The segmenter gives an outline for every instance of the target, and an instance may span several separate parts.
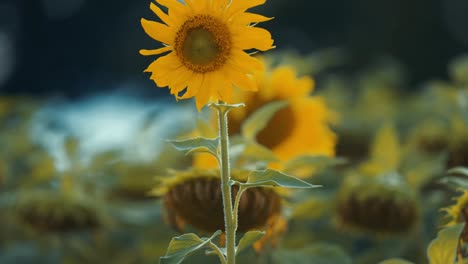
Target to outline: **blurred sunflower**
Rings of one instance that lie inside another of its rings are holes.
[[[465,228],[464,229],[461,238],[464,242],[468,242],[468,226],[466,223],[468,223],[468,190],[463,190],[463,193],[459,197],[455,199],[456,203],[453,205],[443,209],[446,213],[446,216],[448,220],[447,227],[456,225],[460,223],[465,223]]]
[[[44,232],[61,233],[77,231],[94,230],[101,228],[104,224],[102,213],[96,205],[95,201],[85,197],[80,197],[59,192],[45,191],[37,191],[20,193],[18,201],[16,205],[16,216],[18,220],[30,229],[40,233]]]
[[[262,68],[261,62],[255,58],[249,56],[244,50],[255,50],[265,51],[273,48],[273,41],[269,32],[263,29],[254,27],[256,23],[267,21],[271,19],[263,16],[247,12],[247,9],[263,4],[266,0],[222,0],[218,1],[204,0],[189,0],[182,2],[168,0],[156,0],[161,5],[167,7],[169,13],[165,13],[156,5],[151,3],[150,8],[162,21],[162,23],[142,19],[141,23],[146,33],[154,39],[163,43],[164,47],[152,50],[140,50],[141,55],[155,55],[170,52],[156,60],[144,71],[152,73],[151,79],[160,87],[169,87],[173,95],[178,99],[196,97],[196,105],[199,110],[210,101],[219,100],[231,102],[233,85],[239,88],[252,91],[257,91],[256,81],[251,77],[253,72]]]
[[[225,230],[219,172],[215,170],[192,169],[187,171],[173,171],[171,176],[162,178],[157,186],[153,189],[152,194],[162,198],[166,214],[166,218],[170,225],[181,233],[187,225],[194,227],[203,232],[212,233],[218,230]],[[266,235],[253,246],[258,252],[267,242],[270,246],[275,246],[280,235],[286,231],[286,221],[282,213],[282,192],[277,188],[260,187],[247,189],[241,196],[238,213],[238,231],[245,232],[252,230],[266,230]],[[245,181],[249,172],[236,170],[231,173],[233,178],[240,181]],[[237,195],[238,187],[234,185],[232,191],[233,198]]]
[[[281,163],[305,155],[313,155],[334,156],[337,138],[334,132],[327,125],[335,119],[334,113],[327,107],[323,98],[310,95],[314,87],[314,81],[309,77],[297,77],[294,67],[290,66],[280,66],[275,68],[268,67],[266,71],[256,72],[255,77],[258,83],[259,89],[257,93],[241,91],[233,94],[235,102],[245,102],[246,107],[229,113],[229,134],[234,135],[239,134],[243,122],[259,109],[272,102],[287,101],[287,106],[277,111],[264,128],[256,135],[256,141],[265,147],[272,150]],[[208,154],[196,154],[194,160],[194,166],[202,168],[215,168],[216,160]],[[280,162],[269,166],[281,168]],[[217,133],[212,130],[210,135],[203,136],[213,136]],[[216,122],[214,117],[211,122]]]

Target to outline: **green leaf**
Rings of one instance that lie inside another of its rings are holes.
[[[285,164],[285,171],[293,171],[302,168],[311,168],[317,171],[322,170],[326,168],[344,164],[348,161],[344,158],[336,157],[331,157],[319,155],[304,155],[297,158],[293,159],[289,161]]]
[[[255,140],[256,135],[262,130],[264,129],[272,117],[280,110],[288,105],[288,103],[284,101],[277,101],[268,104],[262,107],[258,110],[253,113],[243,124],[241,128],[241,134],[246,138],[250,140]],[[273,133],[275,131],[270,131]]]
[[[218,149],[219,143],[219,139],[217,138],[211,139],[200,137],[196,137],[198,138],[193,138],[182,140],[169,140],[170,143],[174,145],[176,149],[180,151],[185,153],[187,155],[194,152],[207,152],[217,156]]]
[[[459,175],[468,177],[468,168],[464,167],[454,167],[456,168],[449,169],[447,172],[448,174],[453,175]]]
[[[457,177],[446,177],[440,180],[440,182],[444,184],[448,185],[456,189],[458,188],[467,189],[468,189],[468,179]]]
[[[267,186],[271,186],[275,187],[276,186],[292,188],[309,188],[322,187],[318,185],[314,185],[294,177],[278,171],[270,169],[264,170],[255,170],[250,173],[248,179],[246,183],[240,183],[240,185],[246,187]]]
[[[173,238],[170,243],[165,256],[160,258],[160,264],[177,264],[181,263],[187,256],[195,251],[200,249],[207,245],[212,239],[222,233],[219,229],[209,238],[200,238],[196,235],[192,233],[182,235],[178,237]]]
[[[377,263],[380,264],[412,264],[414,263],[403,259],[397,258],[393,258],[391,259],[385,260],[381,262]]]
[[[237,245],[236,255],[240,252],[244,250],[253,244],[265,235],[265,232],[263,231],[249,231],[243,236],[239,242],[238,247]]]
[[[427,254],[429,259],[430,264],[452,264],[455,260],[456,252],[459,241],[460,235],[464,227],[464,224],[459,224],[454,226],[445,228],[438,232],[437,238],[432,241],[429,246],[427,250]]]

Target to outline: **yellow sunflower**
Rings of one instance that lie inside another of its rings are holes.
[[[314,80],[307,76],[298,77],[293,66],[280,66],[255,73],[255,78],[258,82],[259,92],[239,91],[233,93],[233,97],[236,102],[246,102],[246,107],[229,113],[229,131],[231,135],[238,134],[244,121],[257,110],[271,102],[280,101],[288,101],[288,106],[278,111],[268,123],[266,127],[257,135],[257,142],[272,150],[278,159],[283,162],[305,155],[314,155],[335,156],[336,134],[328,126],[335,118],[334,113],[328,109],[323,98],[316,96],[310,96],[314,86]],[[209,155],[204,153],[195,155],[194,166],[204,168],[215,168],[216,160]],[[274,168],[279,168],[281,164],[271,164]],[[217,121],[213,118],[213,123]]]
[[[178,99],[183,99],[195,97],[198,110],[210,101],[220,100],[231,103],[232,86],[251,91],[257,91],[256,81],[251,77],[253,72],[262,68],[261,61],[248,55],[244,50],[256,50],[265,51],[273,48],[273,41],[270,34],[267,30],[255,27],[255,23],[267,21],[271,19],[257,14],[246,12],[247,9],[263,4],[266,0],[186,0],[184,4],[176,0],[156,0],[161,5],[168,8],[167,14],[156,5],[151,3],[150,8],[162,21],[162,23],[142,19],[141,23],[146,33],[154,39],[163,43],[164,47],[151,50],[140,50],[141,55],[155,55],[169,53],[155,60],[144,72],[152,72],[151,78],[160,87],[169,87],[173,95]]]

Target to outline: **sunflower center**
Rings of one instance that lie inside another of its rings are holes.
[[[189,69],[198,73],[204,73],[217,70],[225,64],[231,52],[231,35],[228,28],[224,23],[213,17],[208,15],[197,15],[185,21],[177,33],[174,45],[176,53],[184,65]]]

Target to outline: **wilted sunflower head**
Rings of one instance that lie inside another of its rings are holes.
[[[182,231],[186,225],[190,225],[203,232],[207,232],[212,233],[218,230],[224,230],[224,216],[219,174],[217,170],[212,170],[192,169],[194,170],[173,172],[170,177],[162,178],[159,185],[152,192],[154,195],[162,197],[166,213],[166,218],[170,225],[177,230]],[[274,237],[272,234],[278,234],[284,231],[285,226],[285,222],[282,216],[282,198],[275,189],[262,187],[247,189],[242,195],[239,205],[238,216],[238,231],[245,232],[255,229],[267,229],[267,236]],[[247,172],[241,171],[233,171],[232,176],[235,180],[245,181],[247,176]],[[238,186],[232,186],[232,191],[233,199],[236,195],[238,190]]]
[[[286,106],[276,112],[263,129],[256,135],[256,141],[265,147],[272,150],[276,157],[283,162],[305,155],[311,155],[334,156],[337,138],[334,132],[330,129],[329,125],[335,118],[334,113],[327,107],[323,98],[310,95],[314,87],[314,80],[306,76],[298,77],[295,68],[291,66],[280,66],[273,68],[267,68],[266,71],[257,72],[255,76],[260,88],[258,92],[238,91],[233,94],[235,102],[245,102],[246,107],[229,112],[229,135],[238,135],[241,131],[242,124],[259,109],[271,103],[282,101],[287,102]],[[194,166],[204,168],[212,168],[216,165],[215,160],[207,155],[201,154],[195,156]],[[216,122],[214,116],[212,123]],[[276,163],[276,168],[281,167]]]
[[[271,49],[273,44],[270,33],[266,30],[255,27],[255,23],[267,21],[271,19],[260,15],[246,12],[247,9],[263,4],[266,0],[222,0],[218,1],[204,0],[188,0],[183,2],[167,0],[156,0],[157,4],[167,7],[168,13],[163,12],[158,5],[151,3],[150,8],[160,19],[162,23],[142,19],[141,23],[146,33],[154,39],[164,44],[162,48],[151,50],[140,50],[141,54],[146,56],[167,53],[153,62],[145,71],[152,73],[151,78],[160,87],[169,87],[172,93],[177,99],[196,98],[196,105],[199,110],[210,101],[221,100],[230,103],[233,86],[243,89],[253,91],[257,90],[256,82],[252,77],[252,73],[261,69],[262,65],[258,60],[248,55],[245,51],[254,49],[264,51]]]
[[[37,232],[43,232],[60,233],[78,231],[94,230],[103,226],[103,219],[101,213],[93,200],[62,194],[64,193],[49,191],[32,191],[34,192],[21,193],[16,204],[16,216],[18,220],[26,226]]]
[[[419,217],[419,207],[416,193],[409,187],[398,179],[398,175],[386,175],[379,178],[371,179],[367,179],[359,175],[353,175],[346,180],[340,190],[338,195],[336,207],[336,216],[339,223],[345,227],[380,234],[401,234],[410,231],[417,224]]]
[[[442,210],[446,212],[446,217],[448,221],[447,226],[453,226],[460,223],[465,223],[465,227],[463,231],[462,236],[463,241],[468,242],[468,190],[463,190],[463,192],[460,196],[455,199],[457,203]]]

